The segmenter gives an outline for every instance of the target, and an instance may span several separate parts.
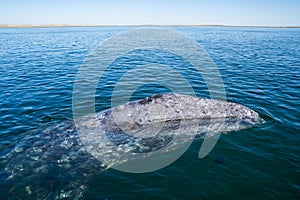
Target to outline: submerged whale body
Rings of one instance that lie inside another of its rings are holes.
[[[131,102],[94,114],[89,115],[53,126],[24,138],[12,151],[1,157],[0,164],[0,199],[62,199],[66,198],[81,199],[90,179],[109,167],[131,160],[127,153],[145,153],[159,150],[169,144],[173,149],[179,143],[183,143],[196,137],[212,136],[218,134],[247,128],[262,121],[256,112],[239,104],[219,100],[205,99],[179,94],[159,94],[137,101]],[[171,143],[175,137],[178,143]]]

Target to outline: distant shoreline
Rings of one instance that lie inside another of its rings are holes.
[[[126,27],[127,26],[136,26],[157,27],[167,27],[174,26],[172,27],[181,26],[204,27],[228,27],[249,28],[300,28],[300,26],[268,26],[244,25],[246,26],[238,25],[217,25],[211,24],[213,25],[206,24],[208,25],[202,24],[204,25],[190,24],[172,24],[168,25],[150,24],[110,24],[112,25],[106,24],[108,25],[100,24],[0,24],[0,28],[50,28],[55,27],[53,28],[66,27],[105,27],[122,26]]]

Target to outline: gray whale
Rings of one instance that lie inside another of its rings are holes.
[[[87,188],[89,180],[104,170],[120,162],[126,162],[129,158],[124,157],[124,152],[144,153],[158,150],[171,143],[172,148],[178,144],[194,137],[201,137],[245,129],[263,121],[256,112],[240,104],[217,100],[200,98],[178,94],[157,94],[141,100],[127,103],[110,109],[56,125],[30,135],[17,144],[12,151],[1,157],[0,162],[0,199],[79,199],[83,198],[83,192]],[[119,155],[109,149],[110,145],[118,149]],[[90,150],[97,146],[97,152],[92,155]],[[107,162],[103,163],[96,159],[97,155]],[[177,143],[172,145],[171,141],[175,136]],[[83,139],[78,132],[85,133]],[[197,132],[190,134],[191,128]],[[176,132],[180,127],[182,131]]]

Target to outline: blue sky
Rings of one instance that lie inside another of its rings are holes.
[[[1,0],[0,5],[0,24],[162,24],[212,24],[235,25],[268,25],[279,26],[300,25],[300,0],[180,0],[105,0],[107,1],[99,0]]]

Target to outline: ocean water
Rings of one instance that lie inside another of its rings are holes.
[[[271,199],[300,199],[300,193],[300,71],[300,29],[270,28],[191,27],[190,27],[167,27],[194,40],[204,48],[216,64],[222,76],[226,92],[227,100],[244,105],[256,111],[265,119],[266,123],[252,128],[221,136],[213,150],[203,159],[198,159],[198,153],[202,140],[195,141],[180,159],[167,167],[151,173],[133,174],[108,169],[85,180],[87,186],[83,193],[84,199],[214,199],[218,198]],[[112,36],[137,27],[70,27],[66,28],[0,28],[0,157],[6,156],[17,145],[22,143],[22,139],[65,121],[72,120],[72,94],[77,72],[87,56],[101,43]],[[98,86],[96,94],[96,110],[100,111],[111,107],[110,100],[115,84],[128,69],[146,62],[151,62],[171,65],[186,77],[199,97],[209,97],[208,89],[201,77],[179,58],[174,55],[163,52],[155,56],[150,51],[138,51],[125,56],[116,61],[112,70],[107,72]],[[0,167],[1,199],[18,197],[18,191],[13,188],[19,183],[6,182],[10,175],[3,172],[8,163],[1,158]],[[169,89],[157,84],[146,84],[135,91],[131,99],[136,100],[158,93],[169,92]],[[31,181],[42,185],[48,182],[41,177],[34,177]],[[49,194],[54,191],[49,190],[40,197],[52,199]],[[30,199],[30,193],[26,187],[22,190],[27,190],[28,196],[23,198]],[[24,177],[19,177],[21,183]],[[59,186],[59,179],[55,179]],[[67,180],[61,180],[63,184]]]

